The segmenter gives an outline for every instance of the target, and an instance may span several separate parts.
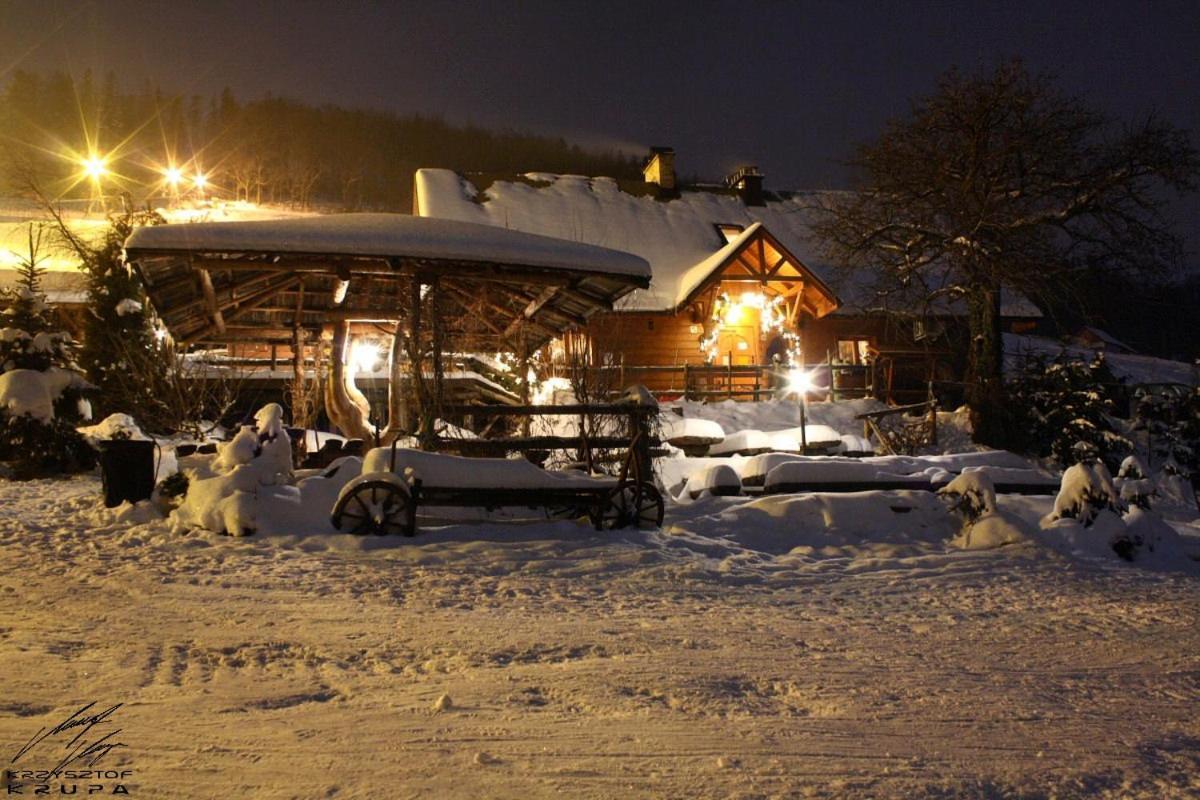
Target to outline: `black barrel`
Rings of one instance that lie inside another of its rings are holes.
[[[126,500],[133,503],[151,498],[155,483],[155,442],[143,440],[105,440],[99,442],[101,473],[106,507],[116,507]]]

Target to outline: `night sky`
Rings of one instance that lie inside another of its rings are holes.
[[[270,92],[310,101],[441,115],[451,121],[563,135],[580,143],[640,150],[651,144],[673,145],[681,173],[716,179],[740,163],[758,163],[766,173],[768,188],[816,188],[844,185],[851,144],[875,135],[887,118],[905,113],[908,98],[929,91],[937,75],[950,66],[989,67],[1003,57],[1020,56],[1033,68],[1057,73],[1063,88],[1118,116],[1132,118],[1153,111],[1178,125],[1200,131],[1200,4],[1193,2],[983,3],[755,3],[562,2],[378,4],[291,2],[57,2],[0,1],[0,68],[115,70],[128,88],[147,78],[174,92],[209,94],[229,85],[242,99]]]

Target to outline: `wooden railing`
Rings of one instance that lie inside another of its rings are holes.
[[[639,383],[646,384],[658,395],[677,395],[690,400],[727,399],[756,401],[775,397],[785,392],[789,373],[795,367],[778,367],[771,365],[633,365],[618,364],[588,368],[598,383],[614,386],[613,394],[618,394],[629,385]],[[828,396],[832,400],[874,396],[875,384],[872,365],[856,365],[821,363],[801,368],[812,373],[814,388],[809,397]],[[566,376],[567,369],[559,368],[555,374],[561,377]]]
[[[931,398],[925,402],[893,407],[878,411],[859,414],[855,418],[863,421],[863,436],[869,439],[873,434],[879,443],[879,450],[885,455],[912,455],[917,447],[923,445],[937,445],[937,401]],[[888,426],[884,420],[895,420],[899,425]]]
[[[567,449],[578,450],[590,469],[593,451],[604,449],[622,449],[630,451],[629,460],[637,476],[651,476],[653,451],[661,442],[653,435],[651,422],[659,412],[657,405],[644,405],[633,403],[606,403],[600,404],[527,405],[447,405],[440,410],[447,416],[469,415],[476,418],[515,418],[524,420],[538,416],[575,416],[594,419],[598,417],[622,417],[626,422],[626,435],[522,436],[478,439],[439,437],[436,442],[437,449],[453,451],[470,456],[501,456],[514,452],[529,454],[535,451]]]

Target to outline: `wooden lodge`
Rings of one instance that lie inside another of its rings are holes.
[[[963,368],[963,310],[951,306],[918,312],[903,299],[876,292],[877,275],[839,270],[824,261],[811,227],[835,192],[766,192],[761,174],[754,166],[737,170],[723,185],[678,186],[671,149],[655,148],[647,160],[642,181],[540,173],[517,175],[460,175],[447,170],[421,169],[415,175],[415,215],[486,224],[616,249],[639,255],[651,265],[651,285],[628,294],[614,309],[589,319],[585,344],[575,343],[574,353],[586,350],[589,367],[614,376],[608,383],[615,388],[638,381],[662,396],[759,398],[772,395],[790,368],[820,369],[814,383],[846,396],[873,394],[895,403],[925,399],[931,385],[952,396]],[[1002,310],[1007,330],[1030,330],[1042,315],[1027,299],[1005,291]]]

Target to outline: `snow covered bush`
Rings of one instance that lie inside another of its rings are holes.
[[[997,505],[996,494],[993,482],[989,474],[981,470],[969,470],[960,474],[937,493],[949,503],[950,510],[962,518],[962,528],[959,536],[952,543],[963,549],[988,549],[1029,540],[1023,524],[1014,516],[1001,511]]]
[[[1103,511],[1118,511],[1120,502],[1106,469],[1101,475],[1096,465],[1081,462],[1073,465],[1064,471],[1059,492],[1056,497],[1051,519],[1075,519],[1085,527],[1090,527]]]
[[[29,478],[58,473],[87,470],[95,465],[95,453],[73,426],[89,410],[83,395],[90,387],[77,370],[74,342],[68,333],[54,330],[44,296],[40,291],[43,228],[31,224],[28,229],[28,253],[17,257],[20,277],[17,286],[0,293],[0,461],[9,462],[14,477]]]
[[[1016,448],[1039,457],[1052,457],[1064,467],[1088,460],[1099,459],[1115,467],[1131,449],[1131,443],[1116,430],[1111,417],[1113,388],[1119,384],[1100,354],[1088,364],[1062,353],[1052,361],[1033,356],[1010,385],[1010,411],[1014,415]]]
[[[176,522],[185,527],[196,527],[236,536],[252,533],[258,528],[258,495],[266,487],[282,486],[290,481],[292,474],[292,451],[290,439],[282,423],[283,410],[279,405],[273,403],[265,406],[256,414],[257,427],[244,426],[233,439],[219,446],[217,454],[206,471],[189,474],[184,498],[175,513]]]
[[[69,421],[55,418],[45,422],[28,415],[12,415],[0,410],[0,460],[10,464],[13,477],[22,480],[58,474],[65,474],[88,471],[96,465],[96,453]]]
[[[1191,474],[1200,473],[1200,389],[1171,385],[1158,387],[1142,386],[1134,392],[1134,410],[1135,430],[1146,431],[1151,458],[1175,463]]]
[[[1128,505],[1145,510],[1150,510],[1150,499],[1158,494],[1155,483],[1150,477],[1149,472],[1139,457],[1135,455],[1129,455],[1122,463],[1117,476],[1121,500]]]

